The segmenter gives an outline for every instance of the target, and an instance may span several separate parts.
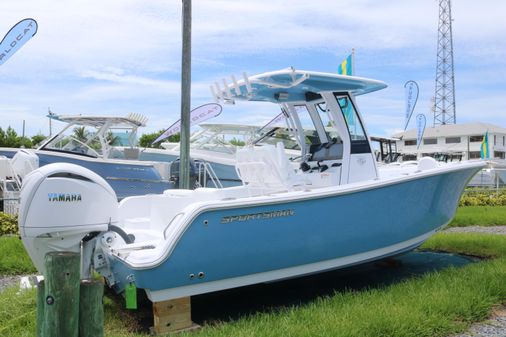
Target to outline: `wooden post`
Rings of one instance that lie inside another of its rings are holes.
[[[104,334],[104,318],[103,299],[104,285],[102,281],[86,279],[81,281],[80,289],[79,312],[79,337],[102,337]]]
[[[191,320],[191,301],[189,296],[182,298],[158,302],[153,302],[153,307],[154,325],[153,330],[155,334],[162,334],[181,331],[191,330],[199,328],[199,326],[194,324]]]
[[[80,254],[71,252],[48,252],[45,257],[45,263],[46,273],[45,277],[44,320],[42,335],[54,337],[78,337],[79,303],[80,289]]]
[[[43,337],[42,333],[43,329],[44,319],[44,314],[45,296],[45,292],[44,279],[37,284],[37,301],[36,305],[37,309],[36,333],[36,337]]]

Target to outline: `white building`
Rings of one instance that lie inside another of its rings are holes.
[[[505,159],[506,147],[506,129],[495,125],[484,123],[470,123],[468,124],[461,124],[443,125],[431,128],[426,128],[423,136],[423,140],[419,147],[417,147],[417,130],[413,129],[393,135],[393,137],[398,138],[397,145],[397,151],[403,154],[403,160],[410,160],[419,159],[424,156],[434,156],[439,153],[461,155],[463,160],[480,158],[480,153],[482,141],[485,134],[488,130],[489,158],[494,159]]]

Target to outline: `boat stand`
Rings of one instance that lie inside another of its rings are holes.
[[[184,297],[182,298],[158,302],[153,302],[153,309],[154,325],[151,329],[151,335],[157,335],[171,333],[179,333],[179,332],[196,330],[200,328],[200,326],[192,322],[191,317],[191,297]]]

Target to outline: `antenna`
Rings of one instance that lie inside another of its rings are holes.
[[[456,124],[455,86],[454,71],[454,64],[452,34],[451,0],[439,0],[439,13],[438,36],[437,61],[434,112],[434,125]]]

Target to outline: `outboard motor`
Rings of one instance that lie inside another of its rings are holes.
[[[54,163],[39,168],[27,175],[23,183],[20,197],[19,230],[25,247],[39,272],[45,273],[44,258],[47,253],[53,251],[68,251],[79,252],[82,238],[114,228],[118,220],[118,204],[116,194],[106,181],[95,173],[83,167],[67,163]]]
[[[175,184],[175,188],[179,188],[180,172],[180,160],[179,158],[170,163],[170,181],[171,181]],[[197,185],[198,177],[197,166],[195,163],[195,161],[190,159],[190,174],[189,172],[190,180],[190,189],[194,189]]]

